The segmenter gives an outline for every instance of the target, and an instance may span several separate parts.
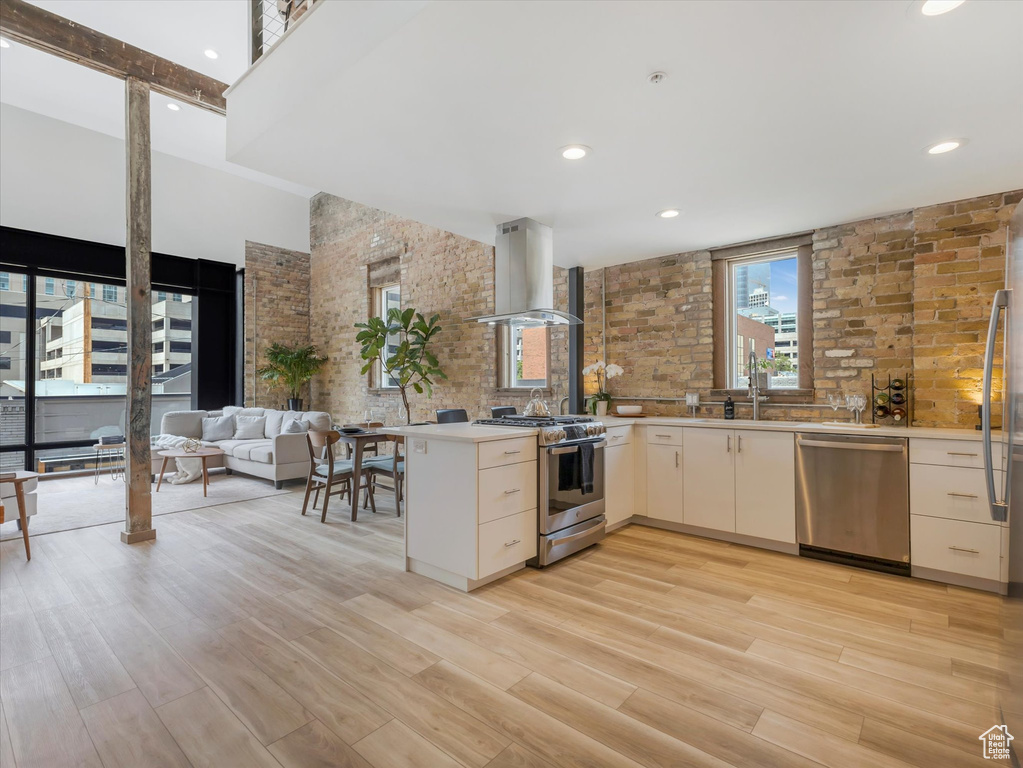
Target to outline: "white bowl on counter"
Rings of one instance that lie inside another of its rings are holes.
[[[616,406],[616,414],[623,416],[632,416],[642,414],[642,406],[636,405],[629,406]]]

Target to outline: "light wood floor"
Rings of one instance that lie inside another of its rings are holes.
[[[610,536],[604,544],[544,571],[525,570],[468,596],[399,570],[402,526],[385,505],[353,526],[338,505],[329,525],[298,515],[301,497],[291,494],[159,517],[157,542],[124,546],[114,525],[35,537],[31,564],[15,541],[0,545],[0,766],[189,766],[219,768],[266,766],[537,768],[542,766],[891,767],[982,766],[978,735],[995,724],[997,596],[892,577],[635,526]]]

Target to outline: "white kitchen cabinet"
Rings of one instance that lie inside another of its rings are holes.
[[[996,524],[984,524],[917,515],[911,516],[912,566],[993,581],[1001,580],[1002,528]]]
[[[619,445],[609,445],[605,450],[605,509],[606,523],[609,527],[629,518],[635,514],[636,485],[635,480],[635,450],[630,441]]]
[[[683,518],[685,524],[710,529],[734,532],[736,523],[735,510],[736,491],[735,474],[736,437],[733,430],[710,428],[686,428],[682,453],[683,475]]]
[[[735,533],[771,540],[792,543],[796,542],[794,440],[792,433],[758,430],[736,430],[735,435]]]
[[[647,491],[646,514],[650,518],[679,523],[683,523],[683,491],[682,446],[656,444],[648,442],[646,446],[646,487]]]

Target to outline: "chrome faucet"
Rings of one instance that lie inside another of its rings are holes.
[[[748,395],[751,399],[753,408],[753,420],[760,420],[760,403],[767,400],[766,396],[761,396],[760,391],[758,369],[758,359],[755,350],[755,344],[753,339],[750,339],[750,351],[747,359],[747,363],[749,375],[749,382]]]
[[[559,405],[559,415],[565,415],[565,405],[570,399],[567,395],[560,400]]]

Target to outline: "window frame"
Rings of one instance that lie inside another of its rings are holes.
[[[382,318],[386,323],[387,315],[387,292],[396,290],[398,295],[397,309],[402,310],[402,294],[400,281],[372,287],[371,303],[374,317]],[[386,347],[383,354],[371,372],[371,387],[390,392],[399,392],[399,385],[384,372],[384,358],[387,352]]]
[[[732,265],[738,262],[772,261],[791,253],[796,259],[797,292],[796,329],[798,344],[798,386],[793,388],[777,388],[769,390],[772,402],[808,403],[813,401],[814,381],[813,286],[813,255],[810,233],[712,250],[712,292],[714,355],[712,395],[722,399],[727,395],[742,398],[747,397],[747,389],[734,387],[735,377],[736,331],[734,289],[732,283]]]
[[[543,383],[516,384],[515,363],[513,356],[515,348],[513,341],[514,328],[544,327],[539,325],[510,323],[495,326],[495,344],[497,359],[496,363],[497,377],[497,389],[515,392],[527,392],[536,388],[549,392],[551,388],[551,356],[552,346],[550,325],[545,327],[546,348],[545,379]]]

